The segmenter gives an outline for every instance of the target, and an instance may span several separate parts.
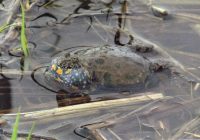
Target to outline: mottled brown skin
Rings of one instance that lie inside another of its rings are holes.
[[[122,58],[117,58],[109,56],[108,57],[100,58],[89,59],[90,66],[88,66],[88,69],[89,71],[92,75],[93,81],[99,84],[104,85],[108,85],[114,86],[121,85],[125,85],[129,84],[129,85],[137,83],[144,82],[146,78],[147,74],[141,65],[131,62],[131,60],[125,60]],[[100,63],[97,61],[101,60],[104,63]]]
[[[108,46],[104,46],[102,47],[98,47],[88,50],[82,50],[80,51],[70,55],[69,57],[75,57],[79,59],[79,63],[83,65],[82,66],[88,70],[90,74],[92,79],[92,83],[97,85],[104,86],[114,86],[133,85],[139,83],[144,83],[149,73],[149,66],[147,61],[146,61],[140,56],[129,50],[129,48],[120,48]]]

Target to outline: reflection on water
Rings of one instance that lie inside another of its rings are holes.
[[[31,49],[31,54],[30,58],[21,59],[22,55],[22,51],[19,47],[19,41],[16,37],[16,41],[6,42],[6,45],[10,43],[8,51],[7,50],[1,58],[10,57],[9,63],[5,63],[2,73],[2,81],[8,81],[9,90],[5,92],[13,95],[11,103],[14,102],[13,106],[7,104],[8,108],[14,107],[15,108],[19,107],[18,98],[14,98],[17,96],[16,89],[20,89],[20,93],[24,95],[24,99],[19,101],[22,102],[27,103],[26,95],[36,99],[45,94],[51,98],[53,104],[49,106],[53,107],[57,104],[56,97],[59,99],[64,98],[55,94],[59,92],[54,88],[45,83],[43,77],[44,69],[39,69],[47,66],[53,58],[62,54],[62,52],[70,52],[73,50],[109,44],[112,46],[117,45],[122,46],[134,44],[138,36],[134,35],[137,33],[149,40],[158,44],[162,48],[168,47],[172,43],[174,47],[180,42],[179,38],[166,42],[167,39],[171,39],[175,30],[182,33],[181,36],[184,36],[183,31],[178,29],[190,30],[186,26],[187,21],[178,18],[176,13],[170,12],[174,10],[168,8],[165,4],[153,2],[157,7],[153,9],[158,11],[155,12],[162,12],[163,9],[159,9],[159,4],[168,10],[170,15],[174,17],[173,19],[169,19],[163,20],[154,16],[148,4],[143,1],[121,1],[115,0],[106,1],[78,0],[79,1],[70,2],[66,5],[64,1],[55,2],[41,1],[34,6],[40,9],[32,9],[27,15],[27,32]],[[169,95],[172,92],[180,94],[182,91],[186,94],[190,91],[190,84],[180,78],[173,79],[173,75],[169,77],[169,75],[161,70],[161,71],[149,77],[145,85],[146,86],[133,86],[129,92],[134,93],[149,91],[159,91]],[[145,48],[144,51],[136,47],[136,51],[139,51],[143,57],[148,58],[156,59],[161,56],[151,53],[152,48]],[[105,93],[95,94],[101,92],[106,92],[105,88],[100,91],[91,91],[91,101],[107,94]],[[174,85],[182,87],[182,84],[186,84],[184,90],[180,89],[176,89],[171,85]],[[119,87],[112,92],[121,91],[126,91],[126,87]],[[180,55],[168,52],[178,59]],[[116,93],[115,97],[121,97],[121,93]],[[181,10],[174,4],[174,9]],[[33,110],[27,106],[26,106],[29,111]],[[10,78],[11,82],[4,78]],[[37,16],[33,13],[37,11]],[[4,4],[8,4],[6,0]],[[53,98],[50,94],[54,94]],[[6,17],[2,16],[3,20]],[[25,91],[30,93],[24,93]],[[195,65],[197,68],[198,64]],[[54,7],[53,9],[49,7]],[[193,42],[192,44],[197,44]]]
[[[185,0],[167,1],[163,0],[153,1],[149,5],[149,1],[143,0],[64,0],[56,1],[42,0],[34,4],[32,8],[27,12],[27,33],[31,55],[29,58],[23,58],[23,54],[20,48],[20,41],[15,32],[19,33],[19,27],[12,27],[14,32],[7,30],[0,34],[2,54],[0,57],[1,68],[0,75],[0,112],[5,113],[17,112],[17,108],[21,106],[23,112],[47,109],[97,101],[112,99],[128,98],[139,93],[148,92],[158,92],[164,95],[173,97],[182,101],[198,98],[200,93],[200,89],[199,85],[200,79],[200,73],[199,69],[200,65],[199,56],[200,50],[199,46],[200,42],[199,37],[199,11],[200,2],[196,0],[187,1]],[[44,74],[46,68],[55,57],[77,50],[88,49],[102,45],[107,45],[120,47],[129,46],[135,46],[131,49],[147,61],[156,64],[154,60],[165,59],[173,61],[177,60],[177,67],[184,66],[183,73],[179,73],[174,68],[165,69],[165,64],[158,63],[157,70],[152,72],[145,81],[145,84],[131,85],[112,88],[93,88],[85,93],[71,95],[52,86],[45,81]],[[133,126],[127,119],[124,123],[127,127],[122,130],[120,127],[122,123],[117,124],[113,129],[119,133],[123,133],[123,130],[127,130],[127,135],[119,136],[124,139],[129,139],[128,128],[132,130],[135,125],[148,134],[147,138],[160,139],[149,132],[159,128],[159,134],[163,133],[169,134],[172,130],[179,129],[173,125],[168,128],[168,122],[174,124],[174,119],[170,119],[169,115],[181,120],[179,125],[188,120],[188,112],[184,110],[186,117],[180,108],[179,103],[172,104],[163,102],[160,108],[153,104],[149,112],[145,109],[144,114],[137,112],[141,117],[142,124],[136,124],[140,117],[134,116]],[[0,4],[0,22],[2,26],[6,20],[10,12],[5,10]],[[137,48],[137,39],[142,40],[149,45],[146,49]],[[162,12],[163,9],[157,9],[160,7],[167,11],[167,18],[164,18],[154,11],[152,11],[152,6],[156,6],[156,12]],[[99,117],[94,115],[78,118],[75,122],[79,122],[85,120]],[[174,58],[163,56],[160,53],[154,52],[152,45],[162,52],[167,53]],[[9,10],[10,0],[4,0],[0,2]],[[113,111],[104,110],[97,113],[99,116],[108,114]],[[178,107],[174,114],[169,111],[173,106]],[[159,126],[154,127],[157,116],[160,119]],[[122,111],[125,115],[132,111],[132,107],[128,109],[124,107],[127,112]],[[164,115],[153,115],[147,116],[154,111]],[[11,22],[18,20],[18,16],[13,16]],[[95,128],[105,134],[104,130],[95,126]],[[110,127],[106,127],[110,131],[109,135],[114,134]],[[143,135],[138,131],[137,138]],[[73,126],[73,131],[76,127],[71,124],[69,124],[70,128]],[[76,134],[69,134],[71,139]],[[150,118],[147,124],[145,117]],[[86,126],[94,132],[93,128]],[[193,110],[191,103],[189,108]],[[60,127],[63,128],[68,127],[68,125]],[[56,127],[56,131],[61,129]],[[62,135],[62,138],[67,138]],[[120,110],[119,108],[114,110]]]
[[[3,113],[9,113],[9,109],[13,108],[12,107],[12,103],[11,90],[9,79],[5,79],[5,77],[1,77],[0,82],[0,110],[1,110],[0,112]]]
[[[68,93],[67,95],[66,91],[62,91],[62,90],[58,92],[56,96],[56,99],[59,107],[67,106],[72,105],[84,103],[87,103],[91,101],[91,99],[89,95],[87,94],[82,94],[84,93],[80,94],[70,94]]]

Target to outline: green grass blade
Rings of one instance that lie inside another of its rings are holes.
[[[20,117],[20,108],[17,114],[15,122],[13,128],[12,137],[11,135],[11,140],[17,140],[18,133],[18,129]]]
[[[21,8],[22,21],[21,25],[22,23],[21,28],[21,33],[20,37],[22,49],[24,53],[25,56],[28,56],[29,54],[28,44],[26,36],[25,21],[25,12],[24,7],[22,3],[23,2],[20,2]]]
[[[35,123],[33,123],[28,135],[28,136],[26,140],[31,140],[31,136],[35,127]]]
[[[0,33],[1,33],[10,26],[6,23],[0,27]]]
[[[0,33],[4,32],[4,31],[10,27],[14,27],[18,25],[16,23],[10,24],[5,23],[4,25],[0,26]]]

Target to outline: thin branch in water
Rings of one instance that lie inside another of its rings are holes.
[[[184,132],[184,134],[187,134],[192,136],[196,138],[200,138],[200,134],[197,134],[189,132]]]
[[[138,121],[139,127],[139,132],[141,139],[142,137],[142,127],[140,119],[138,115],[137,114],[136,112],[135,115]]]
[[[190,130],[196,126],[198,126],[200,122],[200,116],[197,117],[186,123],[169,139],[174,140],[176,140],[180,138],[183,134],[189,130]]]
[[[105,27],[106,25],[104,27],[104,23],[103,25],[94,15],[94,19],[96,20],[97,24],[92,24],[95,25],[99,24],[99,26],[108,34],[106,35],[110,35],[109,32]],[[107,25],[107,26],[112,27],[108,25]],[[107,41],[108,43],[108,38]]]
[[[194,87],[194,91],[197,91],[199,89],[200,85],[200,83],[196,83]]]
[[[108,131],[118,140],[123,140],[112,130],[110,129],[112,128],[107,128]]]
[[[94,31],[99,37],[100,39],[106,43],[108,43],[106,39],[103,39],[105,38],[101,35],[100,34],[94,27],[94,26],[87,21],[85,21],[89,24],[88,25],[92,26],[91,27]]]

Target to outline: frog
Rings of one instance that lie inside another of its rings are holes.
[[[153,73],[170,67],[174,64],[165,56],[168,59],[156,59],[155,55],[156,56],[161,56],[164,54],[160,54],[160,52],[154,45],[142,42],[143,41],[135,41],[135,43],[130,45],[124,46],[107,45],[90,47],[91,48],[85,48],[74,50],[70,52],[63,53],[53,59],[45,71],[45,78],[47,83],[58,90],[66,91],[66,93],[80,93],[84,91],[89,91],[90,89],[101,88],[108,88],[115,89],[118,87],[128,87],[134,85],[144,85],[149,76]],[[150,56],[148,53],[154,54]]]

